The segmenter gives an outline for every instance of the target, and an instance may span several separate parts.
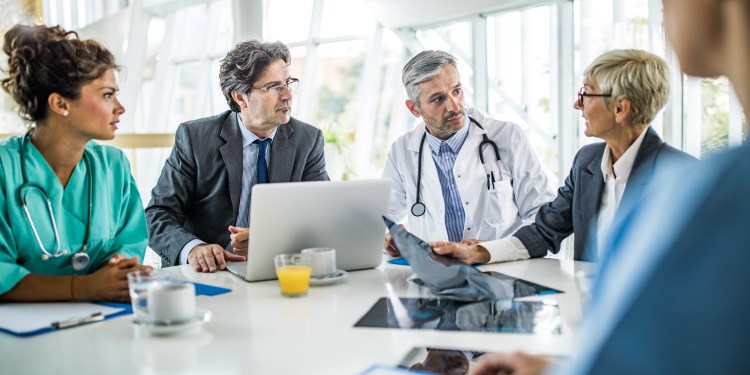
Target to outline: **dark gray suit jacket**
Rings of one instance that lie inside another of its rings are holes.
[[[559,188],[556,198],[539,209],[534,223],[521,228],[514,234],[524,245],[532,258],[546,256],[548,250],[557,253],[563,240],[574,232],[574,260],[594,261],[597,259],[596,238],[597,217],[604,187],[604,180],[601,168],[601,164],[606,143],[602,142],[585,146],[579,150],[574,160],[572,168],[563,186]],[[649,127],[636,156],[630,176],[624,192],[620,206],[632,200],[640,200],[642,192],[660,166],[677,162],[696,159],[664,143],[653,129]]]
[[[197,238],[206,242],[226,246],[229,242],[228,226],[234,225],[237,217],[242,186],[242,169],[243,161],[242,138],[235,112],[227,111],[219,115],[183,123],[177,129],[174,147],[152,192],[152,198],[146,210],[150,239],[149,246],[161,257],[163,265],[176,265],[179,261],[179,252],[186,243]],[[293,118],[286,124],[279,126],[270,149],[270,161],[268,169],[269,182],[319,181],[329,179],[325,168],[324,143],[321,130]]]

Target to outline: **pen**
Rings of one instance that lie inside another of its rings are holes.
[[[74,318],[69,320],[63,321],[54,322],[51,324],[53,328],[58,329],[62,329],[77,326],[104,320],[104,316],[101,312],[97,312],[85,317],[79,318]]]

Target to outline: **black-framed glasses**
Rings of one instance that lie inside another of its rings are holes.
[[[292,93],[296,90],[299,85],[299,80],[295,78],[290,78],[285,84],[279,83],[271,84],[266,86],[260,87],[251,87],[251,89],[261,90],[261,91],[274,93],[278,94],[282,92],[284,88],[288,88]]]
[[[577,101],[578,106],[582,108],[584,104],[583,103],[584,97],[609,97],[612,95],[610,94],[596,94],[586,93],[585,91],[585,87],[581,87],[578,92],[578,103]]]

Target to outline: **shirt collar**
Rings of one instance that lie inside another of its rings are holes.
[[[608,176],[620,178],[628,179],[640,147],[647,132],[645,128],[642,132],[623,154],[614,165],[612,163],[610,146],[608,144],[605,148],[601,164],[601,168],[605,182]]]
[[[246,127],[239,115],[239,113],[236,113],[239,128],[241,132],[242,136],[243,148],[248,146],[256,140],[261,139]],[[274,130],[267,138],[271,139],[272,143],[278,128],[275,128]]]
[[[425,132],[428,144],[433,154],[438,155],[440,154],[440,148],[442,143],[445,142],[450,147],[454,154],[458,154],[468,135],[470,123],[469,117],[465,113],[465,121],[464,126],[447,140],[442,140],[430,134],[425,125]]]

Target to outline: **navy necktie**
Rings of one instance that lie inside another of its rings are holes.
[[[257,183],[261,184],[269,182],[268,181],[267,167],[266,160],[266,151],[267,145],[271,142],[270,137],[262,140],[259,139],[253,142],[258,144],[259,148],[257,162]]]

